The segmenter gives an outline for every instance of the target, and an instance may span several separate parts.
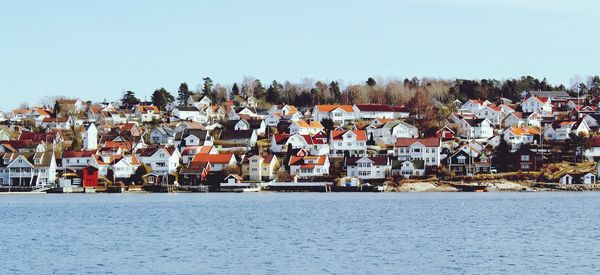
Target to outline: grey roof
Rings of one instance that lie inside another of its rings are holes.
[[[549,97],[553,98],[556,97],[569,97],[569,94],[565,91],[523,91],[526,93],[530,96],[534,96]]]

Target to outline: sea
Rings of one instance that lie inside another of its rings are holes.
[[[78,194],[0,195],[0,274],[317,274],[591,274],[600,273],[600,192],[555,192],[499,193],[296,193],[116,194]]]

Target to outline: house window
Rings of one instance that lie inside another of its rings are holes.
[[[521,161],[530,161],[530,156],[528,155],[521,155]]]
[[[521,170],[528,170],[530,169],[530,165],[528,164],[521,164]]]

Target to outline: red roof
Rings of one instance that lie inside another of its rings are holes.
[[[198,154],[193,158],[192,162],[209,162],[212,164],[226,164],[230,163],[231,159],[232,159],[233,155],[232,153],[222,153],[218,154]]]
[[[25,131],[20,134],[19,139],[21,141],[26,141],[45,142],[49,142],[54,140],[57,135],[55,132],[31,132]]]
[[[66,151],[62,153],[62,158],[79,158],[90,157],[96,154],[96,152],[94,151]]]
[[[395,146],[398,147],[407,147],[417,142],[427,147],[437,147],[440,145],[440,141],[439,137],[431,137],[427,138],[398,138],[396,141]]]

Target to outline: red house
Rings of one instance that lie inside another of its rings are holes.
[[[92,166],[88,166],[81,170],[82,178],[82,183],[84,187],[92,187],[96,188],[98,187],[99,177],[99,173],[98,169]]]
[[[436,132],[436,136],[442,139],[452,139],[455,137],[455,133],[453,130],[446,126],[445,126]]]

